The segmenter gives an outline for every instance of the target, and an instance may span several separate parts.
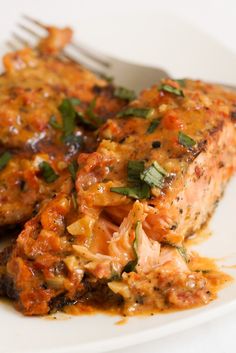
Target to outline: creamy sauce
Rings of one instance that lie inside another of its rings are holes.
[[[186,237],[185,244],[187,247],[190,246],[201,244],[203,242],[207,240],[212,236],[212,232],[209,228],[209,226],[208,221],[203,227],[192,235],[187,238]]]
[[[229,275],[221,271],[217,265],[215,259],[208,258],[199,256],[197,253],[192,252],[189,263],[189,267],[191,271],[201,272],[208,282],[210,286],[210,290],[213,295],[212,299],[215,299],[219,290],[223,288],[227,285],[232,281],[232,277]],[[110,307],[98,308],[92,305],[83,303],[78,303],[72,306],[68,306],[63,309],[65,313],[72,315],[89,315],[101,313],[108,314],[113,316],[120,315],[124,317],[115,323],[118,325],[121,325],[127,323],[127,317],[122,314],[122,306],[115,305]],[[179,310],[175,308],[167,308],[159,310],[143,306],[142,312],[138,312],[137,316],[145,316],[149,315],[151,316],[155,314],[175,312]],[[186,309],[180,309],[183,310],[188,310]]]

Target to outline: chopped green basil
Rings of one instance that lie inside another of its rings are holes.
[[[164,245],[176,248],[176,249],[179,253],[184,259],[187,264],[189,261],[189,260],[186,248],[184,246],[180,246],[176,244],[168,242],[162,242],[162,245]]]
[[[74,160],[68,165],[68,169],[71,175],[73,181],[75,182],[76,178],[76,174],[78,169],[78,164],[76,160]]]
[[[76,119],[77,113],[73,105],[70,100],[71,99],[64,99],[58,108],[62,115],[63,128],[64,136],[65,137],[73,134],[76,124]]]
[[[140,175],[144,170],[144,161],[137,160],[133,160],[128,162],[127,170],[128,176],[128,181],[135,182],[140,182]]]
[[[86,119],[85,118],[81,112],[77,112],[77,120],[79,121],[80,125],[84,126],[84,127],[89,129],[91,130],[95,130],[99,127],[88,120]]]
[[[114,81],[114,77],[106,75],[107,74],[101,74],[100,77],[105,80],[109,83],[112,83]]]
[[[49,124],[55,129],[61,130],[64,128],[61,126],[62,125],[58,123],[55,116],[51,116],[49,120]]]
[[[148,185],[144,183],[141,184],[136,186],[124,187],[113,187],[109,190],[112,192],[114,192],[123,195],[128,196],[135,199],[145,199],[150,198],[150,189]]]
[[[141,221],[137,221],[135,228],[135,238],[133,244],[134,253],[136,258],[138,258],[138,237],[140,230],[141,232],[142,225]]]
[[[153,164],[141,173],[140,178],[151,187],[154,187],[163,188],[164,184],[164,177],[168,176],[168,173],[155,161]]]
[[[97,125],[95,126],[98,127],[102,125],[104,121],[103,120],[103,119],[95,114],[94,110],[96,106],[96,98],[94,98],[89,105],[85,113],[86,113],[86,114],[91,120],[93,122]]]
[[[58,108],[61,113],[62,117],[62,127],[55,121],[55,117],[50,119],[50,123],[53,127],[58,129],[62,129],[63,131],[62,141],[66,144],[75,146],[75,148],[80,148],[83,140],[82,136],[78,136],[74,135],[74,131],[78,120],[82,125],[94,130],[98,127],[83,117],[83,114],[75,109],[75,106],[81,104],[81,101],[77,98],[65,98],[62,102]],[[93,108],[96,103],[95,101],[92,101],[89,106],[86,113],[87,113],[89,117],[93,117],[95,120],[95,116],[93,112]]]
[[[117,117],[127,117],[132,116],[140,118],[150,118],[148,117],[152,114],[153,110],[152,108],[134,108],[130,107],[126,109],[117,114]]]
[[[176,246],[176,248],[181,256],[183,257],[186,263],[188,263],[189,259],[188,258],[187,252],[185,247],[181,246]]]
[[[134,91],[123,87],[117,87],[116,89],[115,87],[114,93],[114,97],[115,97],[126,100],[130,101],[134,100],[136,96]]]
[[[51,183],[55,181],[59,176],[58,176],[50,165],[50,164],[44,161],[39,164],[39,167],[42,173],[42,175],[44,179],[47,183]]]
[[[162,84],[160,88],[160,90],[165,91],[169,93],[175,94],[175,95],[179,96],[184,97],[184,94],[182,90],[171,86],[171,85],[166,84]]]
[[[128,262],[123,269],[123,272],[130,273],[130,272],[134,272],[137,264],[137,260],[132,260]]]
[[[113,269],[112,268],[110,279],[109,277],[109,281],[117,281],[121,280],[121,276],[120,273],[119,273]]]
[[[148,134],[150,134],[154,132],[159,125],[161,120],[161,118],[156,118],[158,119],[154,119],[153,122],[152,120],[146,132]]]
[[[81,104],[81,100],[79,98],[75,98],[73,97],[68,99],[70,100],[70,101],[73,106],[76,106]]]
[[[71,97],[73,98],[68,98],[64,99],[58,108],[62,115],[62,125],[57,122],[55,117],[53,116],[50,118],[49,123],[52,127],[56,129],[63,130],[64,134],[64,137],[72,134],[75,128],[76,124],[76,118],[78,113],[77,112],[74,107],[81,104],[81,103],[80,99]]]
[[[11,153],[9,152],[4,152],[0,157],[0,170],[4,169],[5,168],[12,157]]]
[[[189,148],[193,147],[196,143],[192,138],[180,131],[178,133],[178,142],[183,146]]]
[[[81,146],[83,143],[83,136],[79,135],[78,136],[76,135],[70,134],[72,135],[70,135],[63,137],[63,142],[68,145],[72,145],[77,149],[81,148]]]
[[[71,198],[73,205],[74,209],[77,209],[78,206],[77,201],[77,197],[75,189],[72,193]]]
[[[123,272],[130,273],[128,272],[133,272],[135,271],[138,260],[138,256],[137,252],[138,246],[138,234],[140,230],[141,224],[140,220],[139,222],[138,220],[135,227],[135,238],[133,244],[134,260],[129,261],[125,266],[123,270]]]

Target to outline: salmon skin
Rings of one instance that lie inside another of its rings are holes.
[[[13,248],[4,263],[4,280],[6,284],[2,291],[14,300],[17,309],[26,315],[43,315],[69,304],[86,303],[101,307],[105,302],[127,315],[153,310],[163,310],[171,308],[188,308],[206,304],[215,297],[215,286],[217,275],[209,276],[206,268],[192,268],[191,263],[196,261],[196,254],[190,253],[184,248],[184,239],[202,226],[213,211],[235,169],[236,153],[235,119],[236,115],[236,94],[202,82],[186,80],[177,81],[168,79],[159,85],[143,91],[139,98],[120,110],[115,119],[108,120],[100,129],[98,135],[100,142],[96,152],[79,154],[78,159],[79,169],[75,179],[65,182],[55,198],[43,206],[37,216],[26,223]]]

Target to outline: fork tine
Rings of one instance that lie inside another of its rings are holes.
[[[30,46],[30,43],[16,33],[14,31],[12,34],[15,39],[24,46]]]
[[[7,41],[6,44],[9,48],[10,50],[15,51],[18,49],[15,44],[10,41]]]
[[[36,38],[36,39],[40,39],[41,37],[39,34],[30,28],[29,28],[24,25],[20,23],[17,25],[26,32],[30,34]]]
[[[101,58],[98,54],[94,54],[93,52],[86,48],[74,42],[71,42],[70,44],[72,48],[73,48],[77,51],[86,56],[91,60],[101,65],[106,68],[110,67],[110,66],[109,62]],[[24,14],[23,13],[23,18],[30,22],[30,23],[38,26],[42,29],[47,30],[47,26],[44,25],[44,24],[28,15]]]
[[[21,16],[30,22],[40,27],[41,28],[46,30],[47,28],[48,27],[39,21],[33,18],[32,17],[25,14],[24,14]]]
[[[92,65],[88,64],[89,63],[80,58],[79,61],[77,60],[72,56],[68,54],[63,51],[63,57],[64,57],[68,60],[81,65],[95,74],[101,77],[105,76],[104,75],[104,72],[101,71],[96,68]]]
[[[109,62],[98,56],[88,49],[73,42],[74,43],[70,43],[71,49],[71,54],[68,53],[68,50],[62,52],[61,57],[72,62],[81,64],[88,69],[94,73],[102,77],[107,68],[111,67],[110,66]],[[31,27],[26,24],[18,23],[18,27],[28,34],[29,34],[38,40],[43,37],[36,31],[38,30]],[[29,21],[31,25],[35,25],[39,27],[45,31],[48,27],[44,25],[39,21],[27,15],[24,14],[22,15],[25,20]],[[30,43],[17,33],[13,32],[13,38],[15,38],[17,42],[24,46],[27,45],[31,46]],[[16,50],[16,45],[9,41],[8,45],[11,49]],[[80,54],[77,59],[75,55],[71,55],[73,48],[75,53]]]
[[[89,49],[87,49],[82,46],[76,43],[72,42],[69,44],[75,49],[81,53],[85,56],[86,56],[90,59],[98,63],[106,68],[108,68],[110,67],[110,63],[102,59],[96,54],[92,53]]]

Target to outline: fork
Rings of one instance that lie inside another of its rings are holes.
[[[109,56],[98,52],[73,41],[66,48],[61,55],[69,60],[79,63],[91,71],[100,76],[106,78],[111,78],[115,80],[116,84],[133,90],[138,93],[143,89],[157,83],[159,83],[162,78],[169,77],[167,71],[157,67],[146,66],[132,63]],[[35,44],[35,40],[39,41],[46,33],[48,27],[39,21],[27,15],[23,15],[23,23],[18,24],[17,32],[12,32],[12,40],[7,42],[7,46],[12,50],[16,50],[23,46],[28,46],[33,47]],[[26,40],[25,36],[29,37]]]
[[[67,45],[66,49],[62,51],[61,56],[71,61],[81,64],[88,69],[101,77],[114,79],[117,86],[122,86],[134,90],[137,94],[143,89],[159,83],[163,78],[170,77],[167,71],[161,68],[142,65],[115,58],[104,54],[73,41]],[[47,26],[41,22],[27,15],[22,15],[23,23],[18,23],[18,31],[12,33],[12,40],[7,41],[7,46],[12,50],[16,50],[23,46],[28,46],[32,47],[36,44],[35,40],[38,41],[47,34]],[[219,84],[227,89],[236,90],[236,86],[219,83],[212,83],[215,84]],[[26,34],[31,39],[25,39]],[[19,31],[25,33],[20,35]]]

